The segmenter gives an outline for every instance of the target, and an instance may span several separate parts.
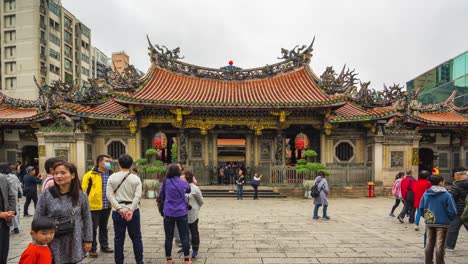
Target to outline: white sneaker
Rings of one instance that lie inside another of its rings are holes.
[[[415,225],[415,231],[419,231],[419,225]]]

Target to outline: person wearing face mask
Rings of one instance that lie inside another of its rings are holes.
[[[108,253],[113,253],[113,250],[109,247],[108,238],[108,231],[107,227],[109,218],[111,211],[111,205],[107,197],[106,190],[107,183],[109,178],[113,173],[111,170],[110,156],[102,154],[97,157],[96,162],[96,166],[85,174],[82,179],[82,189],[87,193],[91,211],[93,227],[93,239],[91,251],[89,253],[90,257],[95,258],[98,256],[97,249],[97,232],[99,227],[99,241],[101,252]]]

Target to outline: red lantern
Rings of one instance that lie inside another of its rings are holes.
[[[153,145],[155,149],[163,149],[167,148],[167,138],[165,134],[161,132],[157,132],[159,133],[156,133],[153,139]]]
[[[297,150],[301,150],[306,149],[309,147],[309,140],[306,134],[302,133],[299,133],[295,138],[295,146]]]

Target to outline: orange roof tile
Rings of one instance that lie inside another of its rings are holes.
[[[202,107],[269,108],[315,107],[343,104],[342,97],[336,96],[329,96],[322,92],[305,67],[280,75],[269,78],[243,81],[227,81],[197,78],[173,73],[155,66],[152,76],[147,80],[141,89],[133,94],[118,94],[115,101],[124,103],[153,105],[157,106]]]
[[[452,110],[444,110],[446,111],[434,112],[428,112],[412,115],[412,117],[419,121],[424,122],[440,125],[459,125],[468,126],[468,118]]]
[[[329,116],[328,119],[331,122],[337,122],[360,121],[366,121],[378,119],[383,118],[390,117],[396,114],[397,110],[392,107],[383,107],[370,109],[366,110],[355,105],[349,102],[346,103],[346,104],[339,108],[334,111],[334,113]]]
[[[33,108],[19,108],[11,107],[7,105],[0,105],[0,122],[6,123],[27,123],[31,121],[38,120],[43,120],[47,118],[43,113],[39,113],[39,111]]]
[[[68,114],[80,116],[89,117],[108,119],[116,119],[118,120],[129,119],[130,117],[128,109],[124,106],[112,100],[106,102],[94,107],[90,106],[68,103],[61,103],[61,111]]]

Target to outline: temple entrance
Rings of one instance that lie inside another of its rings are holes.
[[[434,157],[433,150],[429,148],[420,148],[419,153],[419,167],[418,169],[419,171],[424,170],[431,172],[434,165],[433,163],[434,161]]]
[[[33,145],[27,145],[22,148],[22,156],[23,164],[29,166],[37,166],[38,162],[38,147]]]
[[[224,138],[220,134],[220,136],[217,140],[217,152],[218,164],[217,168],[218,184],[234,184],[235,178],[239,170],[241,169],[245,170],[246,154],[246,138]]]

